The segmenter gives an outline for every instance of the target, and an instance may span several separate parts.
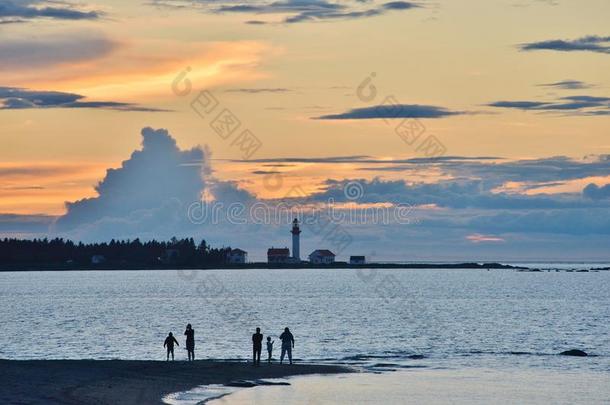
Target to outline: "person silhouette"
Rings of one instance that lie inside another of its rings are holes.
[[[260,359],[262,348],[263,335],[260,332],[260,328],[256,327],[256,333],[252,335],[253,351],[253,365],[260,365]]]
[[[194,332],[195,332],[190,323],[186,325],[186,329],[184,333],[186,337],[186,350],[187,348],[188,361],[194,361],[195,359],[195,353],[194,351],[195,347]]]
[[[170,352],[171,354],[172,360],[174,360],[174,343],[179,346],[178,342],[173,335],[170,331],[164,342],[164,347],[168,348],[167,349],[167,361],[169,360]]]
[[[294,338],[288,327],[286,327],[283,333],[279,337],[282,342],[280,364],[282,364],[284,357],[287,352],[290,364],[292,364],[292,348],[294,348]]]
[[[268,335],[266,345],[267,345],[268,357],[268,361],[269,365],[271,363],[274,340],[273,342],[269,336]]]

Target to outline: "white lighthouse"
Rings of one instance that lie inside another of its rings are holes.
[[[296,218],[293,220],[291,234],[292,232],[292,259],[296,262],[300,262],[300,234],[301,232],[299,226],[298,219]]]

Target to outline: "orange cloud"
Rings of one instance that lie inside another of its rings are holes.
[[[95,192],[92,186],[102,176],[106,169],[106,164],[72,163],[60,163],[52,162],[44,163],[23,162],[19,163],[0,163],[0,213],[23,214],[43,213],[48,214],[61,214],[65,212],[64,201],[73,200],[93,196]]]
[[[171,85],[177,74],[190,66],[189,78],[196,88],[204,88],[236,82],[248,81],[266,77],[266,75],[258,70],[265,56],[274,52],[271,46],[263,42],[251,41],[207,42],[181,42],[165,40],[141,40],[130,42],[108,39],[109,46],[96,57],[89,56],[81,58],[71,57],[61,61],[55,59],[51,65],[38,64],[27,64],[19,69],[8,69],[2,72],[4,83],[37,90],[52,90],[78,93],[90,98],[141,102],[142,97],[147,98],[175,97],[171,91]]]
[[[533,196],[533,195],[548,194],[575,193],[580,193],[585,186],[592,183],[599,186],[603,186],[610,183],[610,176],[590,176],[581,178],[544,183],[510,181],[505,183],[498,187],[491,190],[492,193],[498,193],[519,194]]]
[[[478,234],[477,232],[477,234],[473,234],[466,236],[466,239],[473,243],[492,242],[503,242],[506,240],[505,239],[495,236]]]
[[[336,180],[359,178],[370,180],[378,178],[385,180],[403,180],[413,183],[432,183],[453,178],[451,175],[435,167],[419,167],[410,172],[408,171],[393,172],[369,170],[365,171],[361,170],[363,164],[346,162],[339,164],[293,162],[287,163],[262,165],[257,162],[229,162],[220,160],[215,162],[216,176],[225,181],[233,181],[237,178],[239,186],[262,199],[284,198],[289,190],[297,187],[307,195],[325,191],[324,182],[330,177]],[[428,204],[417,208],[426,209],[439,209],[433,204]]]

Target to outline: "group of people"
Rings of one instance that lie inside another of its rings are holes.
[[[281,365],[286,354],[288,355],[289,363],[292,364],[292,350],[294,347],[294,337],[287,326],[279,337],[282,342],[280,361]],[[256,332],[252,335],[253,353],[253,365],[257,366],[260,365],[260,359],[262,350],[263,334],[260,333],[260,328],[256,327]],[[188,324],[184,333],[186,337],[186,347],[188,355],[188,361],[195,361],[195,345],[194,330],[190,324]],[[167,350],[167,362],[171,356],[174,361],[174,345],[179,346],[179,343],[170,331],[164,342],[164,346]],[[269,335],[266,342],[268,355],[268,363],[271,363],[273,347],[274,342]]]
[[[294,337],[287,326],[279,337],[282,342],[280,360],[280,364],[282,364],[286,354],[288,355],[289,363],[292,364],[292,350],[294,347]],[[252,334],[253,352],[253,365],[257,366],[260,365],[260,359],[262,348],[263,334],[260,333],[260,328],[256,327],[256,333]],[[267,338],[268,363],[271,363],[272,354],[274,341],[272,341],[270,335]]]
[[[195,360],[195,355],[194,351],[195,345],[194,334],[194,330],[189,322],[186,327],[184,334],[186,337],[186,347],[188,355],[188,361],[192,361]],[[174,344],[179,346],[178,341],[174,337],[172,332],[169,333],[164,342],[164,346],[167,350],[167,360],[169,361],[170,354],[174,361]]]

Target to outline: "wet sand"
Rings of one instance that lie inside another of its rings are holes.
[[[193,362],[178,361],[172,362],[157,361],[89,360],[40,360],[24,361],[0,360],[0,403],[7,404],[162,404],[161,399],[167,394],[179,391],[185,391],[204,384],[227,384],[237,380],[245,380],[269,378],[279,378],[298,375],[317,374],[333,374],[350,372],[350,368],[328,365],[270,365],[262,364],[258,368],[244,362],[231,362],[200,360]]]
[[[254,404],[277,405],[311,405],[396,404],[482,405],[495,404],[543,405],[608,404],[610,397],[610,373],[581,370],[563,370],[536,368],[514,368],[500,369],[478,368],[440,369],[417,368],[382,374],[360,373],[337,376],[303,376],[290,379],[290,386],[261,386],[237,391],[227,396],[209,401],[209,405],[249,405]]]

